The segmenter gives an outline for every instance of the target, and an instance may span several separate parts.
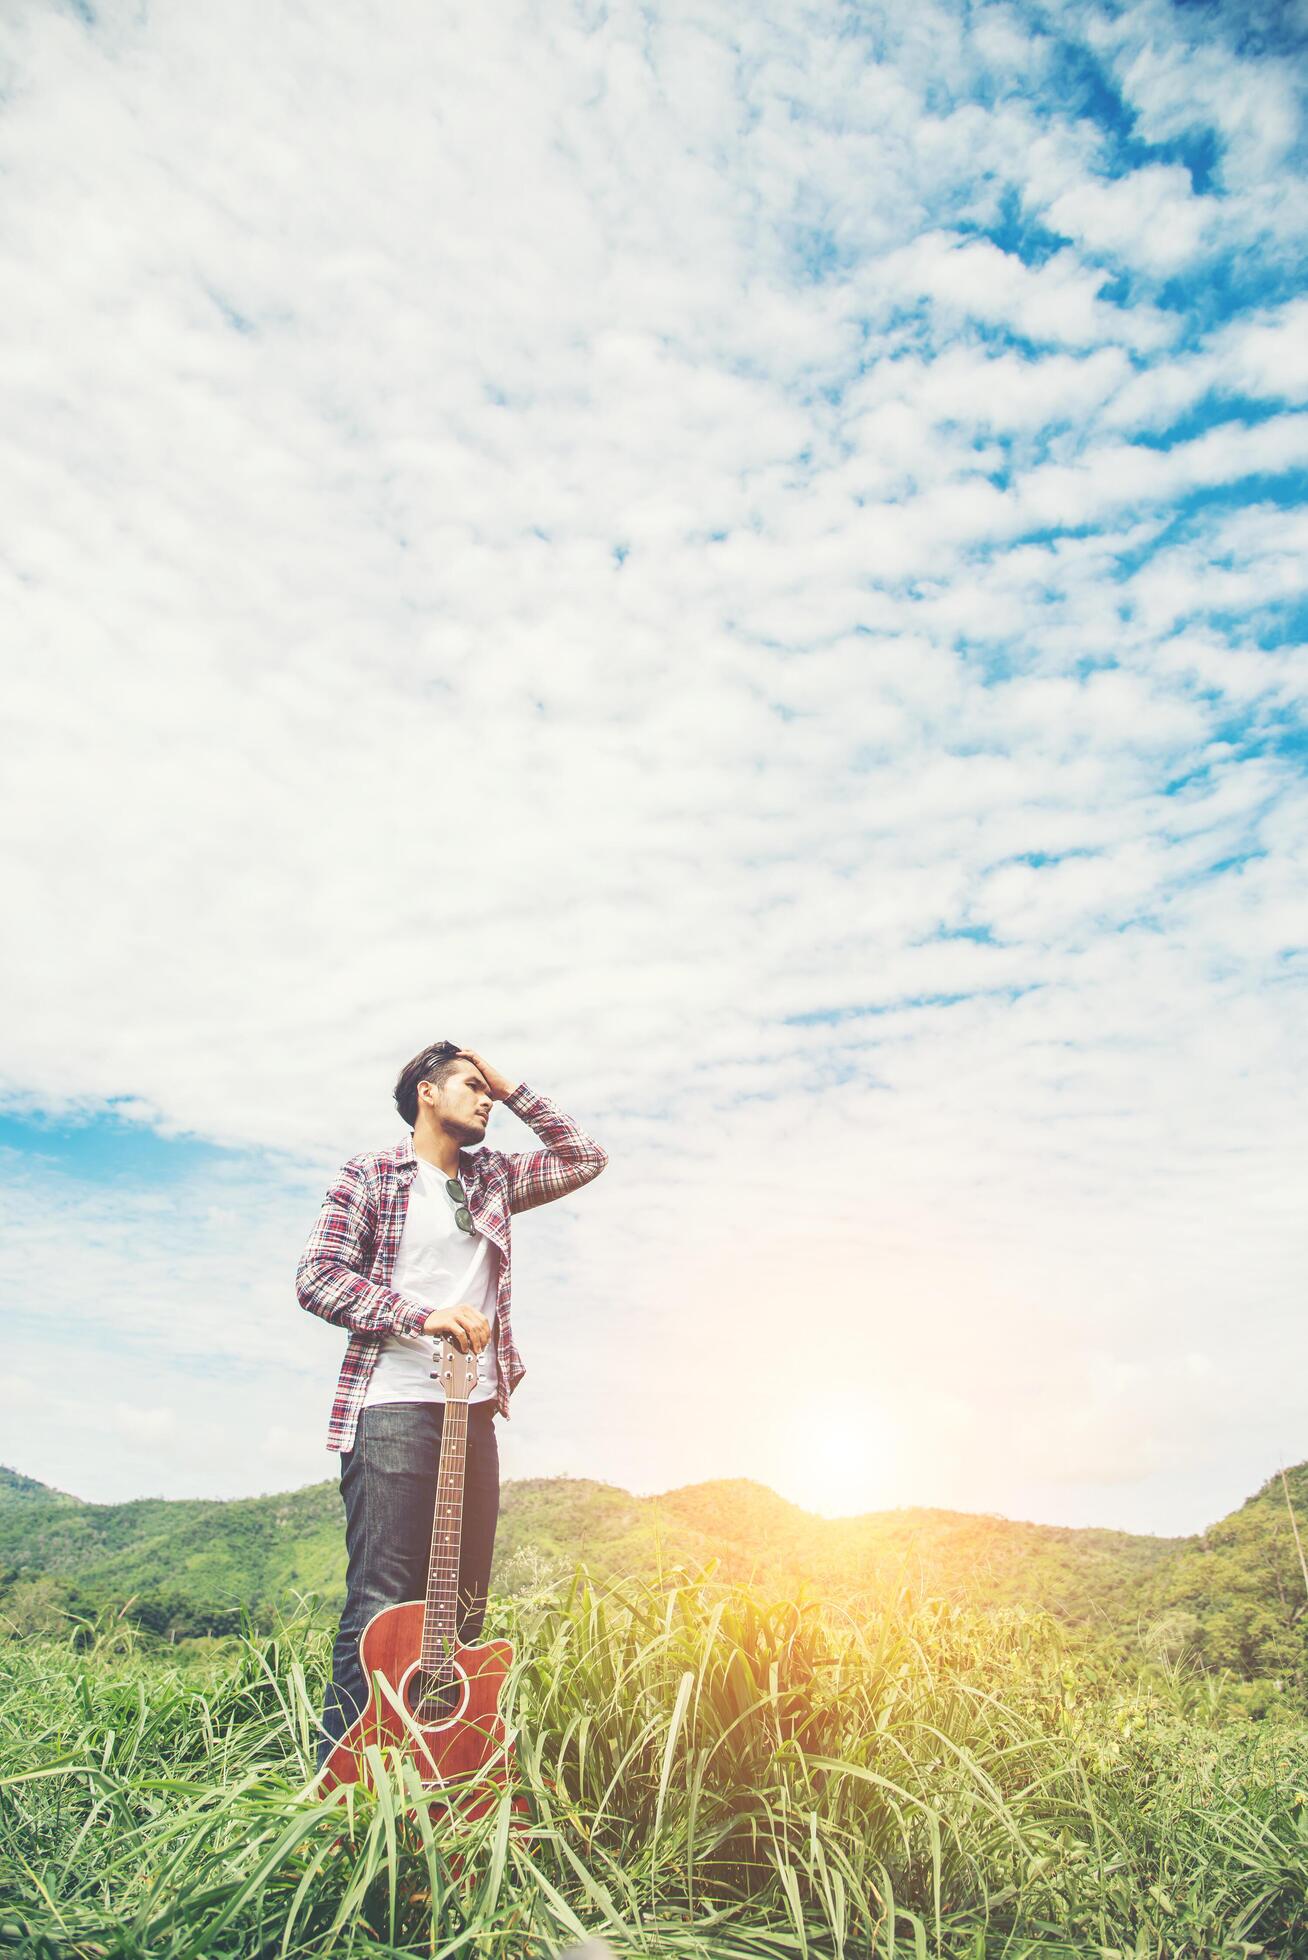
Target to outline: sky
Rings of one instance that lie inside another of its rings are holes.
[[[389,1096],[399,1065],[429,1040],[452,1038],[558,1103],[610,1152],[600,1180],[516,1224],[513,1317],[527,1372],[500,1440],[504,1476],[592,1476],[645,1492],[740,1475],[829,1514],[917,1504],[1172,1534],[1200,1529],[1308,1449],[1305,1038],[1308,350],[1303,5],[626,4],[17,3],[0,26],[0,330],[9,400],[0,430],[0,608],[6,652],[0,996],[0,1459],[87,1498],[255,1494],[334,1474],[323,1438],[342,1335],[296,1307],[293,1268],[335,1166],[403,1134]],[[498,1109],[488,1145],[529,1150],[531,1132]]]

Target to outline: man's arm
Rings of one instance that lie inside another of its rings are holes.
[[[527,1123],[548,1147],[531,1153],[504,1153],[509,1174],[509,1211],[521,1212],[562,1197],[596,1178],[608,1162],[607,1152],[547,1098],[521,1083],[502,1099],[505,1106]]]
[[[296,1289],[299,1305],[322,1318],[360,1334],[421,1333],[429,1309],[366,1277],[375,1241],[375,1205],[362,1169],[350,1162],[343,1167],[328,1192],[297,1268]]]

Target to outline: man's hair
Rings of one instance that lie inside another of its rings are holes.
[[[457,1062],[466,1059],[466,1053],[450,1041],[439,1041],[425,1047],[402,1070],[395,1085],[394,1098],[397,1109],[405,1122],[411,1129],[415,1127],[418,1113],[418,1084],[424,1080],[442,1084]]]

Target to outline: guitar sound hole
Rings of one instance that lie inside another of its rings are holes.
[[[405,1689],[405,1704],[418,1723],[426,1725],[438,1724],[451,1718],[457,1710],[462,1699],[463,1684],[458,1674],[452,1677],[418,1669],[410,1676]]]

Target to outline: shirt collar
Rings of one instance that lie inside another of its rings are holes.
[[[410,1134],[395,1147],[394,1160],[398,1175],[407,1183],[416,1173],[418,1160]],[[476,1153],[459,1150],[459,1181],[475,1178],[477,1172]]]

